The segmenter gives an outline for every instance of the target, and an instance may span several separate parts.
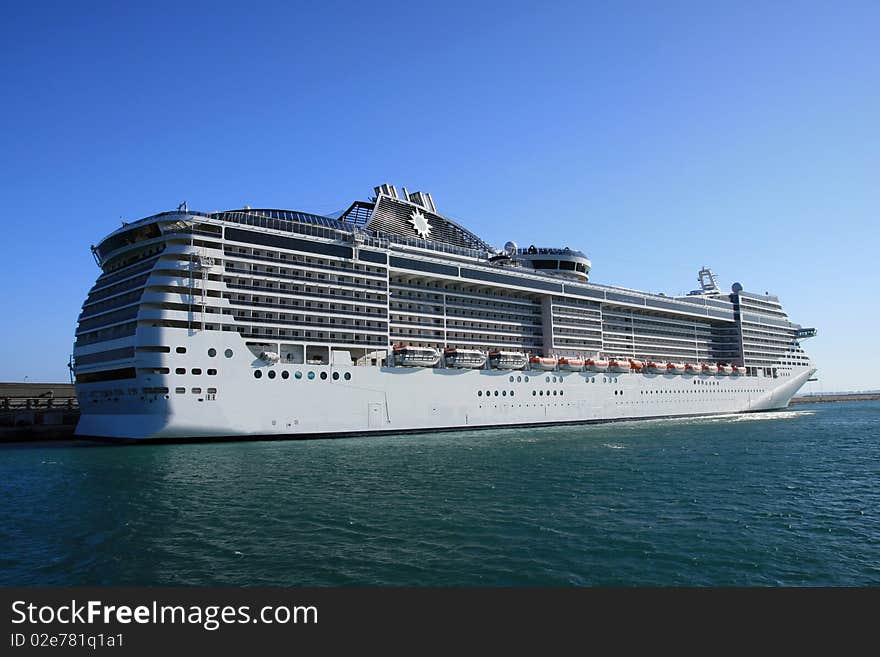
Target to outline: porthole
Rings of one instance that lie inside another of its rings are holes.
[[[502,396],[507,396],[507,391],[505,390],[506,391],[502,391]]]
[[[193,368],[190,372],[194,375],[200,375],[202,374],[202,370],[199,368]]]
[[[321,380],[325,380],[328,378],[327,373],[328,372],[321,372],[320,375]]]
[[[499,396],[499,391],[497,390],[494,391],[494,396]]]
[[[307,377],[309,380],[313,380],[315,378],[315,374],[313,371],[309,371],[307,375]]]
[[[542,396],[544,395],[544,391],[542,389],[540,392],[539,390],[539,395]]]
[[[289,372],[285,370],[284,372],[283,370],[281,375],[283,379],[288,379],[289,377]]]
[[[175,371],[175,373],[179,375],[184,374],[186,374],[186,369],[184,368],[176,368]]]
[[[557,390],[554,389],[552,392],[552,393],[555,397],[557,394]]]
[[[511,375],[509,378],[509,382],[513,383],[515,379],[514,376]]]
[[[340,376],[338,372],[334,372],[332,375],[333,380],[339,380],[339,376]]]
[[[269,370],[268,372],[268,376],[270,379],[274,379],[276,376],[276,372],[273,370]]]
[[[527,376],[525,376],[524,379],[525,382],[529,382],[529,377]]]
[[[522,378],[521,376],[517,376],[516,378],[517,382],[522,382]]]
[[[182,347],[180,346],[175,348],[176,353],[184,354],[187,350],[186,347]]]
[[[557,382],[557,377],[555,376],[552,377],[552,382],[555,383]]]
[[[511,389],[510,394],[511,397],[514,396],[514,390],[513,392]]]
[[[224,353],[225,355],[225,357],[230,358],[233,356],[233,351],[230,349],[226,349]]]
[[[294,377],[297,379],[301,379],[302,377],[303,376],[301,371],[297,371],[294,373]]]
[[[178,394],[184,394],[186,390],[185,389],[184,387],[179,387],[175,388],[175,393]]]
[[[533,390],[532,392],[533,396],[537,396],[537,391]]]
[[[194,394],[201,394],[202,391],[200,387],[195,387],[191,389],[191,392]]]
[[[217,370],[215,369],[208,369],[207,372],[208,375],[212,376],[217,375]]]
[[[545,382],[549,383],[550,381],[550,377],[548,376],[545,377]]]
[[[483,394],[482,390],[479,390],[477,391],[478,397],[481,397]]]
[[[215,357],[217,354],[217,352],[215,348],[209,348],[207,353],[209,357]]]
[[[344,374],[344,378],[346,381],[351,380],[351,373],[347,372]]]

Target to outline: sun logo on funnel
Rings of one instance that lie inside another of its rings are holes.
[[[411,215],[410,220],[409,220],[418,234],[423,238],[429,238],[431,231],[431,227],[427,219],[422,212],[418,210],[414,210]]]

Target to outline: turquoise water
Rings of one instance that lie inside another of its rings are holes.
[[[0,585],[550,585],[880,585],[880,402],[803,405],[777,413],[690,420],[666,420],[559,428],[522,429],[296,442],[258,442],[130,447],[63,445],[0,447]]]

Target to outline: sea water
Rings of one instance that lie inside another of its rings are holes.
[[[114,446],[67,443],[0,446],[0,585],[51,585],[510,586],[676,585],[721,586],[880,586],[880,402],[801,405],[779,412],[692,419],[320,440]]]

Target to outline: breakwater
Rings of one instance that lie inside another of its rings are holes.
[[[810,395],[795,397],[791,400],[790,405],[827,402],[843,402],[866,401],[873,401],[880,400],[880,393],[836,393],[832,394],[824,394]]]

